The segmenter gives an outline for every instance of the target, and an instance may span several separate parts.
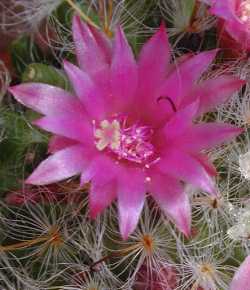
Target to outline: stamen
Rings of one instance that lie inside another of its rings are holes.
[[[154,147],[151,142],[152,137],[153,133],[153,129],[148,126],[141,126],[137,123],[131,126],[127,125],[127,120],[128,119],[124,118],[120,120],[114,120],[111,122],[107,120],[103,120],[100,125],[97,129],[94,123],[94,135],[96,139],[96,146],[99,151],[106,149],[116,154],[120,160],[124,159],[141,164],[152,164],[156,158],[154,158],[155,151]]]

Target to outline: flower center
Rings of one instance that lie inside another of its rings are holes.
[[[249,26],[249,30],[250,28],[250,0],[243,0],[240,5],[239,10],[239,17],[241,21]]]
[[[94,120],[94,134],[96,141],[96,148],[100,151],[107,150],[111,151],[117,155],[119,159],[124,159],[141,164],[150,163],[154,161],[154,155],[155,151],[151,141],[153,133],[153,129],[148,126],[141,126],[137,123],[130,126],[127,123],[127,118],[120,119],[122,120],[115,119],[111,121],[105,120],[101,121],[98,128],[97,128]]]

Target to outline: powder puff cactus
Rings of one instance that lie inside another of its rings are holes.
[[[214,15],[218,16],[222,21],[223,28],[228,35],[235,41],[235,43],[231,43],[230,47],[241,49],[249,51],[250,49],[250,1],[248,0],[201,0],[210,5],[211,5],[210,12]],[[230,41],[226,35],[222,35],[227,44],[230,44]]]
[[[201,53],[195,56],[187,55],[179,59],[177,69],[170,62],[170,48],[164,24],[143,47],[137,61],[136,60],[121,28],[118,27],[113,41],[106,38],[99,30],[85,24],[76,16],[73,21],[73,35],[79,67],[65,60],[64,67],[75,93],[67,92],[59,88],[44,84],[34,83],[23,84],[10,88],[11,92],[20,103],[46,116],[34,122],[40,127],[55,134],[50,148],[51,156],[40,164],[26,182],[30,184],[42,185],[56,182],[80,174],[82,184],[91,181],[90,198],[90,213],[93,218],[103,211],[116,197],[118,201],[119,220],[121,235],[126,239],[136,226],[143,206],[146,192],[150,193],[162,209],[176,224],[179,229],[188,236],[190,232],[191,215],[189,200],[183,188],[183,181],[214,195],[218,194],[212,178],[215,174],[215,170],[202,151],[219,144],[239,134],[242,130],[230,125],[218,123],[194,124],[194,119],[224,101],[244,84],[244,81],[229,75],[223,75],[217,78],[197,83],[201,76],[213,60],[216,54],[215,50]]]

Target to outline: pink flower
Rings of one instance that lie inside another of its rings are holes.
[[[237,47],[244,50],[250,50],[250,0],[200,0],[212,6],[210,9],[211,14],[215,15],[221,19],[222,19],[223,30],[225,30],[226,34],[222,33],[222,37],[228,44],[230,41],[227,35],[229,35],[237,44],[233,44],[231,41],[230,47],[237,48]]]
[[[230,290],[250,290],[250,285],[249,281],[250,273],[250,256],[248,256],[244,261],[240,267],[235,274],[232,281],[230,286]]]
[[[91,187],[89,195],[90,213],[93,218],[100,213],[117,197],[121,235],[125,238],[133,231],[137,224],[143,206],[146,193],[150,193],[158,203],[162,209],[175,223],[180,230],[187,235],[190,233],[190,206],[188,197],[183,188],[183,183],[190,183],[213,195],[218,194],[212,178],[215,174],[214,168],[202,151],[217,145],[239,134],[242,130],[230,125],[219,123],[195,124],[194,119],[224,101],[245,82],[229,75],[223,75],[217,78],[197,83],[201,75],[215,58],[216,51],[204,52],[194,56],[188,55],[181,58],[177,70],[170,62],[170,49],[166,32],[163,24],[158,31],[143,47],[137,61],[135,59],[122,30],[118,27],[113,43],[99,31],[81,22],[76,16],[73,21],[73,32],[79,68],[71,63],[64,61],[64,68],[74,89],[74,93],[67,92],[59,88],[44,84],[33,83],[20,85],[10,88],[11,92],[19,102],[45,115],[34,123],[55,135],[49,149],[52,155],[40,164],[26,182],[30,184],[42,185],[57,182],[75,175],[81,174],[81,184],[91,181]]]

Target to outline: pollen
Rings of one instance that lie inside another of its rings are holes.
[[[120,125],[118,121],[116,120],[112,120],[114,121],[110,122],[107,120],[103,120],[100,124],[100,128],[96,129],[94,133],[95,138],[97,139],[96,146],[99,151],[101,151],[108,147],[112,149],[118,149],[120,145]]]

